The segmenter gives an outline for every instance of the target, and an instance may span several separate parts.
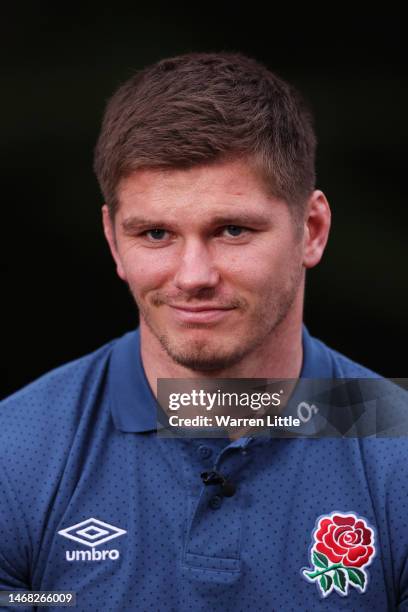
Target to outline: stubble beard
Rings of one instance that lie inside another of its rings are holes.
[[[232,330],[227,336],[221,335],[220,340],[214,342],[217,331],[210,331],[210,337],[183,340],[174,339],[168,334],[157,330],[150,315],[150,309],[145,307],[137,300],[133,291],[129,288],[138,307],[141,318],[167,354],[174,362],[194,372],[221,372],[236,365],[267,341],[275,334],[287,317],[294,303],[302,281],[303,275],[303,270],[292,271],[289,283],[283,292],[279,293],[274,287],[255,311],[249,316],[246,334],[239,337],[239,332]],[[201,324],[185,324],[183,328],[202,329],[205,333],[205,327]],[[240,308],[245,318],[246,300],[242,300]],[[280,296],[276,302],[276,295]]]

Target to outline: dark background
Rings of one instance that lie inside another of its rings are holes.
[[[308,275],[305,319],[312,333],[352,358],[388,376],[407,376],[405,349],[407,334],[407,258],[406,157],[408,100],[403,20],[397,16],[371,13],[361,16],[337,12],[299,15],[292,5],[286,14],[267,13],[254,5],[222,7],[209,4],[191,5],[187,11],[176,6],[125,9],[122,5],[105,9],[84,6],[62,15],[57,9],[39,9],[40,3],[3,13],[0,28],[3,67],[1,105],[2,128],[1,173],[3,272],[2,293],[3,313],[2,338],[4,371],[1,394],[8,394],[53,367],[80,356],[134,327],[138,318],[126,287],[116,276],[101,229],[100,215],[101,197],[92,170],[92,156],[105,102],[115,88],[136,70],[161,58],[189,51],[239,50],[256,58],[299,87],[314,109],[319,145],[317,170],[319,187],[325,191],[333,210],[333,232],[322,264]]]

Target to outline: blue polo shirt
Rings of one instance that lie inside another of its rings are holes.
[[[52,371],[0,403],[0,590],[68,590],[77,592],[77,611],[261,611],[408,610],[408,444],[406,439],[284,439],[268,438],[214,439],[160,438],[156,432],[156,404],[141,363],[139,331],[133,331],[80,359]],[[311,337],[304,328],[302,378],[360,378],[377,376]],[[223,496],[217,487],[203,485],[200,472],[213,469],[231,476],[238,487],[232,497]]]

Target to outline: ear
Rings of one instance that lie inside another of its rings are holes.
[[[311,268],[317,265],[321,260],[328,238],[331,222],[331,211],[327,200],[323,192],[319,190],[315,190],[310,197],[307,203],[305,214],[304,248],[303,257],[303,263],[306,268]]]
[[[125,273],[117,246],[117,244],[114,225],[111,219],[108,207],[105,203],[102,208],[102,216],[103,226],[105,237],[108,243],[112,256],[115,262],[118,276],[123,280],[127,282],[126,274]]]

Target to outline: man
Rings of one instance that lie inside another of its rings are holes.
[[[48,374],[6,400],[1,407],[0,587],[6,591],[75,591],[79,610],[387,610],[408,610],[407,513],[405,441],[400,439],[280,439],[265,437],[163,439],[156,432],[157,379],[368,378],[377,376],[311,337],[302,325],[305,271],[320,262],[329,234],[330,212],[324,192],[315,189],[314,158],[316,144],[310,114],[294,89],[256,62],[236,53],[192,54],[161,61],[135,75],[117,91],[108,104],[95,154],[95,168],[105,200],[102,225],[120,277],[127,283],[140,312],[140,329]],[[201,478],[201,473],[216,475],[211,482]]]

